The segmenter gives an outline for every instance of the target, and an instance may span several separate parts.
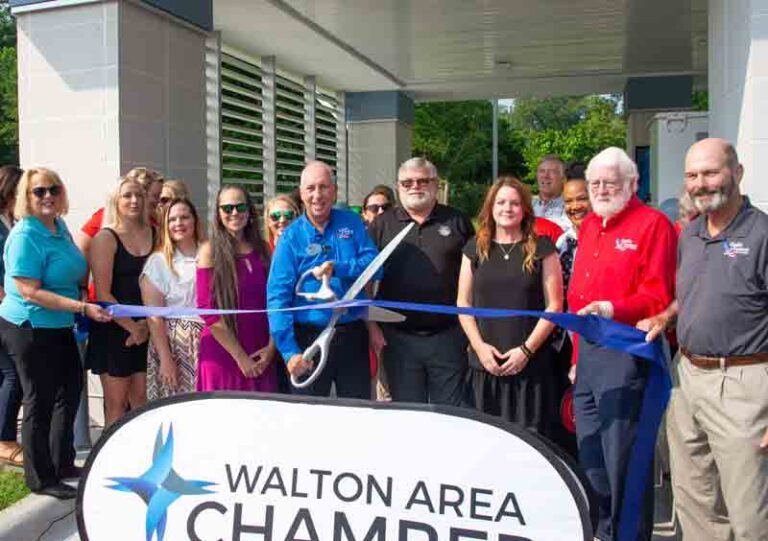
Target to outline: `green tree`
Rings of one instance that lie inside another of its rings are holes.
[[[536,168],[541,158],[548,154],[558,154],[565,162],[580,161],[587,161],[599,151],[609,146],[625,147],[626,138],[626,124],[619,110],[619,96],[587,96],[575,98],[530,99],[517,100],[508,125],[522,135],[524,141],[523,154],[529,182],[533,182]]]
[[[435,163],[441,177],[449,182],[451,204],[470,215],[475,214],[492,179],[492,105],[487,101],[462,101],[421,103],[416,105],[412,144],[413,154],[423,156]],[[499,172],[518,173],[523,170],[522,141],[507,125],[508,118],[501,116],[499,120]]]
[[[7,1],[1,1],[0,6],[0,164],[18,164],[18,115],[17,82],[16,31],[15,21],[10,12]]]

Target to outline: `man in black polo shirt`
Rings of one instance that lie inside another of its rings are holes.
[[[673,375],[675,382],[667,418],[667,428],[675,504],[684,539],[716,541],[768,541],[768,215],[755,208],[739,189],[743,171],[733,146],[721,139],[706,139],[693,145],[686,156],[685,187],[700,215],[682,233],[679,242],[676,301],[664,313],[639,323],[651,339],[677,318],[677,331],[681,354]]]
[[[401,165],[398,172],[398,193],[400,204],[377,217],[368,229],[379,249],[383,247],[411,221],[417,224],[386,262],[378,294],[381,299],[434,304],[455,305],[463,245],[475,234],[471,222],[456,209],[437,203],[438,175],[435,166],[424,158],[411,158]],[[408,312],[406,321],[399,324],[369,324],[372,348],[381,352],[393,400],[400,401],[460,405],[462,401],[464,378],[467,366],[466,339],[455,316],[418,312]]]

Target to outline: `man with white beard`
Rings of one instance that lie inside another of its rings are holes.
[[[369,227],[369,233],[380,250],[406,226],[413,221],[416,225],[385,263],[378,297],[386,300],[455,305],[463,246],[475,234],[471,222],[456,209],[437,203],[438,174],[434,165],[424,158],[410,158],[400,166],[398,173],[398,187],[399,205],[380,214]],[[460,405],[462,401],[467,362],[467,341],[456,316],[419,312],[406,312],[407,320],[399,324],[377,324],[369,322],[369,332],[372,348],[381,354],[393,401],[399,401]]]
[[[638,177],[637,167],[622,149],[611,147],[602,151],[590,161],[585,173],[593,212],[584,219],[579,232],[579,243],[568,293],[568,310],[582,314],[594,314],[633,326],[639,321],[663,310],[673,299],[676,235],[672,225],[664,214],[643,204],[635,194]],[[616,540],[628,463],[634,442],[649,370],[647,361],[578,338],[576,346],[577,358],[574,400],[579,461],[595,493],[598,505],[598,522],[595,529],[596,538],[602,541]],[[653,485],[649,475],[643,509],[637,510],[640,517],[639,531],[633,539],[650,540],[653,526]]]
[[[638,327],[649,331],[649,341],[675,322],[681,355],[673,370],[674,385],[667,417],[667,428],[676,513],[685,539],[720,541],[768,541],[768,215],[753,206],[739,191],[743,168],[732,145],[721,139],[706,139],[694,144],[688,151],[685,164],[685,189],[700,214],[681,233],[678,260],[676,302],[661,314],[638,323]]]

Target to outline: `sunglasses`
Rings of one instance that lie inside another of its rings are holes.
[[[239,203],[237,204],[223,204],[218,207],[226,214],[232,214],[235,209],[239,213],[245,213],[248,209],[247,203]]]
[[[285,210],[281,211],[274,211],[269,214],[269,217],[272,222],[278,222],[282,219],[289,221],[293,220],[295,217],[295,212],[292,210]]]
[[[377,214],[381,211],[382,212],[388,210],[392,206],[389,202],[384,204],[370,204],[365,207],[366,210],[371,213]]]
[[[52,185],[54,186],[41,187],[43,186],[36,187],[31,190],[31,193],[36,197],[40,199],[44,198],[48,192],[52,197],[56,197],[62,193],[62,187],[58,185]]]
[[[416,179],[409,179],[399,180],[399,183],[402,188],[409,189],[413,187],[414,185],[418,185],[418,187],[423,187],[428,185],[435,179],[431,178],[420,178]]]

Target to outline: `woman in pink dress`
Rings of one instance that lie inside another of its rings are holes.
[[[264,309],[266,304],[266,284],[269,261],[268,247],[261,237],[255,210],[246,191],[239,186],[226,186],[221,189],[217,197],[217,213],[211,228],[211,240],[201,246],[198,258],[197,281],[197,303],[199,308],[245,309]],[[196,388],[200,391],[231,390],[273,392],[278,389],[274,361],[276,350],[270,338],[266,314],[241,314],[203,317],[206,326],[201,334]]]

